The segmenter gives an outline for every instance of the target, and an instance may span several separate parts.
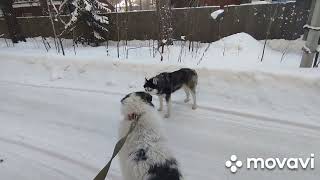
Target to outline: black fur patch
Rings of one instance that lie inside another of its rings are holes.
[[[178,169],[177,163],[175,159],[170,159],[172,160],[166,160],[166,162],[161,164],[156,164],[150,167],[148,173],[150,176],[151,177],[147,179],[150,180],[180,180],[182,176],[181,175],[180,171]]]
[[[157,89],[157,87],[154,83],[153,85],[153,78],[148,79],[150,80],[146,79],[145,78],[145,83],[143,87],[145,88],[149,87],[147,88]]]
[[[147,159],[146,152],[147,151],[143,149],[139,149],[135,154],[134,160],[137,162],[142,161],[146,161]]]
[[[149,104],[154,107],[154,105],[152,103],[152,96],[148,93],[144,92],[140,91],[142,92],[135,92],[135,95],[140,97],[143,101]]]
[[[142,91],[140,92],[134,92],[135,95],[140,97],[144,102],[154,107],[154,105],[152,103],[152,96],[148,93]],[[124,98],[121,99],[121,103],[123,103],[123,101],[131,95],[134,93],[129,93],[131,94],[127,94]]]

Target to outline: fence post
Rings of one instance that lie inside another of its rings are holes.
[[[320,37],[320,0],[317,0],[315,5],[310,26],[308,27],[309,29],[309,31],[307,39],[306,44],[303,49],[304,49],[304,53],[301,62],[300,67],[307,68],[308,68],[312,67],[314,59],[315,53],[316,55],[316,50],[318,46],[318,42]]]

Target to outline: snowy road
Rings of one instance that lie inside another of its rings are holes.
[[[184,180],[318,180],[320,176],[320,73],[319,69],[301,70],[297,68],[302,54],[290,51],[279,63],[283,53],[267,48],[264,61],[260,62],[260,49],[263,45],[246,34],[242,33],[224,39],[211,45],[201,64],[197,65],[206,44],[200,44],[200,49],[195,52],[183,52],[182,62],[177,62],[181,46],[175,44],[165,56],[165,62],[160,62],[158,57],[153,58],[149,47],[133,48],[139,43],[148,44],[148,42],[134,42],[128,59],[123,57],[117,59],[117,45],[110,45],[110,54],[106,55],[105,47],[78,47],[76,56],[74,54],[72,44],[66,44],[66,56],[57,55],[52,48],[48,53],[41,45],[41,41],[32,44],[35,40],[9,47],[0,38],[0,180],[87,180],[92,179],[110,158],[117,136],[118,123],[120,118],[120,99],[129,92],[141,90],[145,77],[150,77],[160,72],[176,70],[181,67],[194,67],[199,75],[198,102],[199,108],[193,112],[190,104],[183,104],[184,94],[182,90],[173,95],[173,107],[172,116],[164,122],[170,145],[182,167]],[[310,158],[311,153],[315,153],[315,169],[297,170],[282,169],[266,170],[257,170],[242,168],[234,175],[225,167],[225,163],[234,153],[244,164],[247,157],[276,158]],[[113,162],[108,180],[122,180],[117,160]],[[154,104],[158,105],[158,100],[154,97]],[[121,57],[126,53],[121,51]]]
[[[90,91],[83,89],[74,89],[34,86],[12,83],[0,82],[0,122],[2,126],[0,134],[0,157],[5,160],[0,165],[0,174],[8,179],[91,179],[111,154],[111,149],[117,137],[117,122],[119,118],[119,100],[122,96],[121,93],[111,93],[104,91]],[[320,128],[300,127],[296,124],[273,121],[262,118],[249,117],[244,115],[202,107],[195,111],[191,111],[190,107],[177,102],[174,106],[175,114],[171,119],[166,119],[166,127],[170,142],[183,168],[186,179],[305,179],[316,180],[320,175],[320,170],[298,171],[281,170],[265,171],[256,171],[243,169],[236,174],[232,174],[224,166],[225,161],[229,158],[231,154],[236,154],[240,158],[259,156],[260,157],[286,157],[290,156],[309,157],[311,153],[318,153],[320,146]],[[112,168],[110,179],[121,179],[116,160]]]

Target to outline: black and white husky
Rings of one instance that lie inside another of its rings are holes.
[[[120,165],[124,180],[183,180],[176,160],[171,154],[167,147],[165,138],[162,132],[161,123],[161,118],[158,112],[154,108],[151,95],[145,92],[136,92],[126,95],[121,101],[121,111],[125,118],[120,122],[119,134],[120,138],[125,136],[128,131],[133,120],[137,120],[137,124],[125,143],[119,154]]]
[[[176,91],[182,88],[183,88],[186,94],[186,98],[183,102],[188,102],[190,99],[190,93],[191,93],[193,100],[193,104],[192,109],[196,109],[197,108],[196,97],[196,88],[198,81],[198,76],[195,70],[190,69],[186,68],[182,68],[182,69],[170,73],[166,72],[160,74],[154,77],[149,79],[145,79],[145,82],[144,87],[145,91],[150,93],[153,94],[158,95],[160,103],[160,108],[157,110],[162,111],[163,109],[163,98],[165,98],[167,105],[167,113],[165,116],[166,118],[170,116],[171,110],[171,94]]]

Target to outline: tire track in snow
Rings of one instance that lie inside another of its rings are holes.
[[[84,163],[80,161],[76,160],[64,155],[42,148],[20,141],[14,140],[8,138],[0,137],[0,141],[8,144],[15,145],[31,150],[34,152],[38,152],[62,161],[68,162],[74,165],[78,166],[91,172],[97,173],[100,169],[97,168]]]
[[[77,166],[89,171],[91,174],[92,172],[92,176],[94,176],[102,169],[91,166],[80,161],[76,160],[64,155],[38,147],[35,146],[30,144],[25,143],[20,141],[14,140],[7,138],[0,137],[0,142],[1,142],[22,147],[30,150],[33,152],[38,152],[40,153],[59,160],[70,163],[73,165]],[[42,163],[39,163],[42,165],[49,169],[50,169],[65,176],[76,179],[65,172],[64,172],[55,168]],[[107,177],[106,180],[119,180],[120,178],[110,172]]]
[[[100,171],[100,168],[97,168],[89,165],[82,162],[52,151],[47,150],[30,144],[25,143],[20,141],[14,140],[7,138],[0,137],[0,141],[5,143],[22,147],[30,150],[33,152],[38,152],[56,159],[58,159],[62,161],[68,162],[76,166],[78,166],[91,172],[93,177],[94,176]],[[50,166],[46,164],[40,163],[41,165],[56,172],[70,178],[75,179],[77,179],[72,176],[71,176],[65,172],[56,168]],[[111,171],[106,179],[107,180],[119,180],[120,178],[112,173]]]
[[[307,129],[319,132],[320,130],[320,126],[308,124],[305,124],[277,118],[251,113],[225,109],[200,105],[198,105],[198,108],[209,111],[223,114],[236,116],[240,117],[247,118],[258,121],[269,122],[282,125],[290,126]],[[40,88],[53,89],[62,90],[66,90],[82,92],[93,93],[103,94],[110,95],[115,95],[122,96],[127,95],[119,92],[115,92],[103,90],[85,89],[83,88],[73,88],[58,86],[37,85],[33,84],[24,83],[0,80],[0,83],[5,84],[21,86],[27,87]],[[172,102],[180,105],[184,105],[184,103],[175,101]]]
[[[320,130],[320,126],[298,123],[299,122],[294,122],[282,119],[275,118],[262,115],[255,114],[251,113],[243,112],[232,110],[224,109],[215,107],[211,107],[198,105],[198,108],[209,111],[223,114],[232,115],[245,118],[248,118],[252,120],[262,121],[269,122],[282,125],[286,125],[313,130],[319,132]],[[173,102],[176,104],[183,105],[183,103],[179,102]]]
[[[88,89],[78,88],[73,88],[58,86],[39,85],[24,83],[8,81],[4,81],[0,80],[0,83],[4,84],[15,85],[27,87],[40,88],[53,89],[62,90],[66,90],[82,92],[93,93],[105,94],[112,95],[126,95],[123,93],[109,91],[99,90]]]
[[[18,159],[17,157],[19,157],[19,159],[23,159],[27,162],[28,161],[34,161],[32,162],[40,165],[40,166],[44,168],[52,171],[63,176],[69,180],[77,180],[77,178],[74,178],[76,177],[70,175],[59,169],[52,166],[50,166],[46,164],[45,163],[40,161],[39,163],[39,161],[35,162],[34,159],[27,158],[23,156],[20,154],[13,152],[9,152],[10,156],[11,155],[13,156],[9,158],[11,159],[12,158]]]

